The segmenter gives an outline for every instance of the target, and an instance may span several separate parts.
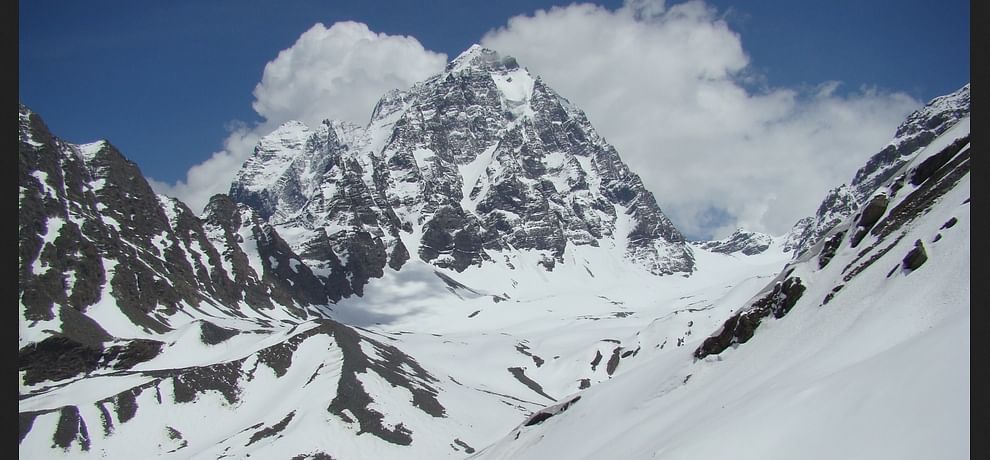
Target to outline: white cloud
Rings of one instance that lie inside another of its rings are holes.
[[[386,91],[397,88],[402,89],[442,71],[448,56],[426,50],[415,38],[373,33],[365,24],[354,22],[338,22],[328,29],[319,23],[302,34],[293,46],[280,52],[277,58],[267,64],[261,81],[254,90],[254,110],[267,119],[278,123],[295,119],[312,126],[327,118],[349,121],[362,125],[367,123],[374,105]]]
[[[643,179],[664,210],[686,235],[723,237],[737,226],[778,234],[786,232],[797,219],[812,213],[828,189],[850,179],[857,168],[891,138],[898,123],[920,103],[905,94],[862,88],[843,97],[836,94],[839,82],[824,82],[809,88],[748,88],[765,79],[751,67],[738,35],[719,19],[717,11],[698,0],[669,6],[661,1],[635,0],[615,11],[582,3],[510,18],[506,26],[486,33],[481,44],[513,57],[586,112],[591,122]],[[725,214],[729,214],[728,222],[712,221],[711,216]]]
[[[505,27],[488,32],[480,42],[516,59],[585,111],[592,122],[654,193],[663,209],[686,235],[723,237],[737,226],[779,234],[787,231],[796,219],[812,213],[828,189],[849,180],[858,167],[889,140],[897,124],[920,103],[905,94],[862,88],[840,97],[839,82],[826,81],[800,88],[766,88],[765,78],[751,66],[740,39],[713,8],[699,1],[670,5],[654,0],[633,0],[615,11],[582,3],[510,18]],[[178,197],[198,212],[212,194],[225,192],[241,163],[251,154],[257,139],[287,120],[296,119],[313,126],[326,117],[365,124],[377,99],[388,89],[406,87],[442,70],[447,56],[426,50],[415,38],[377,34],[358,22],[341,22],[328,28],[318,23],[267,65],[254,93],[254,109],[266,120],[256,126],[233,129],[222,151],[190,169],[185,180],[174,184],[152,183],[157,191]]]
[[[158,192],[179,198],[199,213],[213,194],[226,192],[242,163],[251,155],[258,140],[286,121],[299,120],[313,127],[326,118],[349,121],[362,125],[366,123],[376,102],[388,90],[407,87],[443,70],[447,60],[446,55],[425,50],[415,38],[374,33],[364,24],[349,21],[336,23],[328,28],[319,23],[303,33],[295,43],[266,65],[261,81],[255,88],[252,107],[265,120],[252,128],[241,125],[234,128],[224,143],[224,149],[215,153],[207,160],[190,168],[185,179],[169,184],[149,178],[152,187]]]

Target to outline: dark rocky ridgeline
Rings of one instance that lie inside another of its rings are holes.
[[[333,293],[340,299],[340,292],[328,292],[324,284],[278,234],[276,230],[257,216],[251,208],[235,204],[227,195],[214,195],[205,209],[203,227],[216,240],[214,244],[223,251],[222,257],[231,265],[232,283],[223,282],[227,298],[242,299],[250,305],[269,309],[279,305],[290,310],[294,316],[305,319],[308,314],[297,306],[328,304],[328,297]],[[262,273],[257,273],[250,263],[242,245],[246,240],[245,235],[254,242],[249,247],[256,252],[262,266]]]
[[[879,152],[871,157],[855,174],[851,182],[830,191],[819,207],[816,216],[800,220],[793,228],[785,250],[792,250],[795,259],[818,242],[831,229],[845,218],[849,216],[895,176],[900,168],[917,152],[970,113],[970,85],[966,84],[956,92],[935,98],[924,107],[912,113],[897,129],[893,140]],[[903,185],[903,181],[894,181],[891,185],[891,197]]]
[[[91,372],[101,368],[119,370],[125,370],[156,357],[161,351],[164,344],[158,341],[146,339],[135,339],[118,343],[105,347],[100,343],[85,344],[63,335],[55,335],[20,349],[18,356],[18,370],[25,372],[23,382],[27,385],[48,381],[55,382]]]
[[[106,141],[83,145],[69,144],[52,135],[38,115],[19,105],[19,143],[18,272],[20,308],[29,329],[44,321],[58,320],[60,325],[39,333],[40,337],[61,337],[78,346],[98,350],[113,337],[87,315],[87,310],[107,295],[135,328],[135,333],[156,334],[169,331],[174,314],[206,315],[204,308],[210,305],[234,317],[246,317],[243,306],[261,311],[279,308],[302,320],[309,316],[303,306],[324,304],[349,292],[338,284],[317,278],[270,225],[258,219],[248,207],[239,207],[223,195],[212,199],[204,220],[196,216],[180,201],[155,195],[137,166]],[[262,273],[255,273],[246,251],[252,252],[263,263]]]
[[[695,358],[701,359],[707,356],[720,353],[735,343],[745,343],[751,339],[763,319],[771,315],[778,319],[786,315],[802,296],[806,288],[798,277],[787,277],[781,282],[776,282],[771,290],[751,304],[748,308],[742,309],[724,322],[720,331],[706,339],[694,352]]]
[[[399,237],[399,220],[381,192],[370,178],[375,173],[369,158],[350,155],[351,144],[362,140],[353,138],[361,128],[343,123],[326,121],[313,131],[298,122],[288,122],[261,140],[232,183],[229,194],[231,201],[255,211],[260,221],[276,229],[281,226],[305,229],[307,236],[295,243],[293,249],[306,258],[306,264],[326,275],[320,275],[326,296],[333,301],[355,294],[360,295],[369,279],[380,277],[386,265],[398,270],[409,258],[409,253]],[[340,254],[348,254],[343,262]]]
[[[919,186],[912,191],[895,206],[884,213],[879,221],[869,230],[869,234],[873,239],[870,244],[861,250],[852,261],[843,268],[843,280],[848,282],[896,246],[906,234],[905,226],[928,213],[943,195],[954,188],[959,181],[971,171],[971,158],[970,149],[961,147],[968,144],[968,136],[957,142],[954,142],[908,172],[916,177],[920,174],[926,176]],[[904,267],[908,269],[916,268],[928,258],[922,245],[917,245],[905,256]],[[940,167],[932,168],[930,158],[939,158]]]
[[[388,92],[375,107],[367,129],[328,120],[313,130],[292,121],[264,138],[239,173],[229,192],[234,201],[254,208],[262,219],[277,227],[303,229],[308,236],[289,243],[312,264],[333,264],[328,251],[348,255],[344,268],[357,295],[369,278],[380,277],[385,264],[398,270],[411,254],[435,265],[460,271],[491,261],[486,251],[514,248],[544,250],[547,270],[562,260],[566,245],[597,245],[603,237],[618,237],[628,241],[627,256],[659,275],[693,271],[693,257],[682,236],[661,211],[655,199],[606,142],[594,131],[586,116],[538,78],[534,79],[512,58],[475,46],[449,64],[444,72],[406,90]],[[532,82],[532,92],[515,101],[498,89],[514,80]],[[634,222],[630,235],[614,235],[617,205],[627,208]],[[423,232],[419,248],[405,248],[399,234]],[[462,170],[472,170],[472,177],[462,176]]]

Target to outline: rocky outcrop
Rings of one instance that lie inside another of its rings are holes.
[[[850,240],[850,247],[856,247],[864,237],[880,219],[884,214],[888,206],[889,200],[886,194],[881,193],[872,197],[868,203],[862,209],[856,222],[856,228]]]
[[[709,241],[697,243],[698,247],[709,251],[727,254],[738,253],[745,255],[755,255],[765,252],[773,242],[773,238],[769,235],[761,233],[747,231],[740,228],[728,237],[721,240]]]
[[[851,188],[845,184],[829,191],[817,209],[815,216],[805,218],[798,221],[787,236],[784,245],[785,252],[792,251],[795,258],[819,241],[830,230],[851,214],[855,212],[859,205]]]
[[[918,268],[928,260],[927,253],[921,240],[916,240],[914,248],[905,256],[902,262],[902,267],[906,270],[914,270]]]
[[[243,309],[262,311],[281,310],[280,316],[307,319],[306,305],[326,305],[331,294],[338,298],[351,291],[327,291],[338,286],[316,277],[271,226],[257,217],[251,208],[237,205],[224,195],[213,198],[203,219],[193,214],[183,203],[154,193],[136,165],[106,141],[80,145],[68,143],[51,134],[40,117],[21,104],[19,111],[19,152],[18,263],[20,316],[29,324],[20,339],[22,345],[57,336],[96,350],[113,337],[89,316],[89,310],[101,302],[110,306],[132,330],[117,329],[131,336],[153,336],[173,329],[173,318],[221,312],[236,317],[250,316]]]
[[[716,355],[722,352],[734,344],[746,343],[753,337],[756,329],[761,323],[763,319],[771,315],[778,319],[786,315],[801,297],[806,289],[799,277],[787,277],[784,281],[776,283],[770,291],[755,301],[749,306],[727,319],[717,333],[707,338],[694,352],[695,358],[700,359],[710,355]]]

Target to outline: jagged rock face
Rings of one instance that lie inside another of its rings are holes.
[[[639,179],[595,131],[584,114],[509,57],[475,46],[451,62],[444,72],[403,91],[388,92],[378,103],[366,128],[328,120],[313,130],[297,122],[289,122],[262,140],[238,174],[230,193],[234,201],[254,208],[261,217],[290,238],[287,243],[317,271],[332,270],[321,255],[329,250],[350,256],[360,253],[366,257],[344,271],[375,276],[387,265],[398,270],[412,253],[428,263],[460,271],[486,263],[500,263],[488,253],[513,249],[542,251],[549,267],[561,261],[568,245],[618,245],[627,257],[658,275],[693,271],[691,250]],[[366,277],[351,277],[350,290],[359,293]]]
[[[19,266],[19,298],[23,323],[20,339],[23,344],[57,334],[85,346],[98,348],[113,336],[140,336],[160,334],[173,329],[177,318],[220,312],[237,317],[245,317],[249,311],[281,309],[284,317],[305,319],[308,315],[300,306],[327,304],[326,286],[307,269],[271,226],[258,219],[250,208],[237,206],[224,196],[212,200],[205,219],[198,218],[183,203],[154,193],[135,164],[106,141],[82,145],[69,144],[52,135],[39,116],[21,104],[19,111]],[[114,331],[104,330],[106,322],[116,324]],[[121,314],[123,326],[109,318]]]
[[[761,233],[747,231],[740,228],[727,238],[720,240],[703,242],[698,244],[700,248],[715,252],[727,254],[738,253],[745,255],[754,255],[762,253],[768,249],[773,242],[773,238],[769,235]]]
[[[851,188],[844,184],[829,191],[819,206],[815,216],[802,219],[794,226],[788,236],[784,246],[784,251],[794,251],[795,257],[820,240],[822,236],[846,217],[852,214],[859,207]]]
[[[850,183],[832,190],[821,203],[815,217],[800,219],[792,229],[784,249],[793,252],[795,258],[820,241],[826,233],[868,200],[881,186],[895,176],[898,170],[934,139],[970,114],[970,83],[953,93],[935,98],[924,107],[914,112],[897,128],[894,139],[857,171]],[[891,185],[894,193],[904,182],[896,180]]]
[[[962,118],[970,114],[970,85],[967,84],[954,93],[933,99],[924,107],[913,113],[898,127],[893,141],[880,152],[873,156],[855,175],[851,183],[858,202],[862,202],[874,192],[883,183],[890,179],[898,168],[906,163],[910,157],[920,149],[926,146],[935,138],[950,128]]]

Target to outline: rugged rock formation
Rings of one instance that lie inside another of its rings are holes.
[[[808,249],[820,241],[825,234],[869,199],[883,184],[887,183],[896,175],[898,170],[936,138],[970,113],[970,83],[953,93],[932,99],[926,106],[912,113],[897,129],[893,140],[869,159],[865,165],[858,170],[849,184],[840,186],[830,191],[820,205],[815,216],[801,219],[793,226],[784,249],[792,252],[795,259]],[[890,195],[894,194],[903,184],[903,178],[890,183]],[[919,178],[912,177],[913,186],[920,184]],[[922,174],[931,173],[930,168],[922,168]],[[932,162],[946,161],[932,157]]]
[[[761,233],[748,231],[740,228],[728,237],[724,239],[720,240],[697,243],[698,247],[714,252],[729,254],[738,252],[744,255],[753,255],[762,253],[768,249],[773,242],[773,238],[769,235]]]
[[[214,197],[203,218],[197,217],[180,201],[154,194],[138,168],[107,141],[78,145],[64,142],[51,134],[40,117],[21,104],[19,111],[19,298],[24,324],[19,339],[22,344],[56,336],[97,350],[114,337],[142,337],[163,333],[188,320],[188,315],[225,315],[242,318],[264,311],[280,311],[257,316],[262,323],[273,317],[304,319],[311,316],[302,306],[328,304],[325,283],[315,277],[271,226],[261,221],[250,208],[237,205],[224,196]],[[120,314],[125,325],[108,332],[102,323]]]
[[[234,201],[252,207],[262,219],[291,237],[287,242],[316,271],[335,271],[328,253],[345,254],[344,272],[351,274],[349,289],[358,294],[369,277],[378,277],[386,264],[398,270],[411,254],[437,266],[461,271],[485,263],[500,263],[493,253],[509,250],[531,250],[543,253],[547,270],[561,262],[567,245],[618,246],[624,256],[658,275],[693,272],[693,260],[689,247],[636,175],[621,161],[616,150],[597,134],[583,113],[510,58],[476,45],[452,61],[444,72],[403,91],[391,91],[379,101],[366,128],[328,120],[312,129],[299,122],[289,122],[264,138],[240,171],[229,192]]]

